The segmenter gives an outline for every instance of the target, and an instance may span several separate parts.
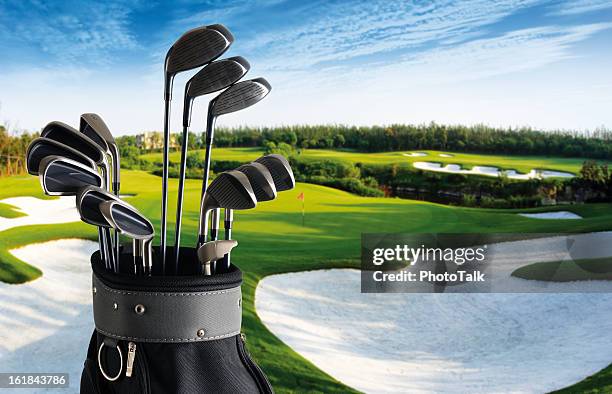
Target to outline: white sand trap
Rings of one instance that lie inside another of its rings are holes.
[[[96,242],[76,239],[66,239],[30,245],[10,251],[19,259],[37,267],[43,271],[43,276],[35,281],[19,285],[11,285],[0,282],[0,372],[68,372],[70,376],[70,393],[78,392],[80,375],[93,326],[93,320],[91,308],[91,271],[89,263],[90,256],[98,247]],[[19,393],[37,393],[45,390],[19,389]]]
[[[449,158],[454,156],[450,154],[449,154],[442,153],[438,155],[441,157]]]
[[[535,213],[519,213],[518,215],[531,218],[542,219],[582,219],[582,217],[572,212],[566,211],[559,211],[555,212]]]
[[[510,278],[515,284],[519,281],[528,289],[549,290],[551,294],[360,294],[360,271],[336,269],[277,275],[263,278],[256,291],[256,312],[269,329],[288,345],[326,372],[350,386],[367,393],[494,393],[541,393],[569,386],[606,367],[612,359],[612,317],[610,283],[605,281],[558,283],[532,281]],[[495,273],[497,283],[527,261],[532,262],[567,258],[567,240],[564,236],[545,239],[498,244],[499,265]],[[574,240],[578,244],[589,241],[610,243],[612,232],[580,235]],[[582,291],[590,286],[608,293],[555,294],[556,289]],[[516,259],[517,247],[527,251],[525,259]],[[612,245],[600,249],[597,254],[612,254]],[[595,252],[587,248],[578,248],[582,253],[591,254]]]
[[[18,208],[23,213],[27,215],[16,218],[8,218],[0,217],[0,232],[10,228],[28,225],[78,222],[80,219],[75,204],[75,197],[63,197],[53,200],[44,200],[32,197],[15,197],[2,200],[0,202],[12,205]]]
[[[352,270],[324,270],[266,277],[258,286],[256,300],[257,313],[269,329],[287,344],[324,371],[348,385],[368,393],[510,393],[540,393],[568,386],[606,367],[612,359],[612,294],[360,294],[360,272]]]
[[[470,170],[462,169],[460,165],[456,164],[449,164],[443,167],[440,163],[430,162],[419,162],[413,162],[413,166],[418,169],[430,171],[449,173],[457,173],[469,175],[481,175],[497,177],[504,173],[509,179],[519,179],[524,180],[528,179],[557,177],[570,178],[574,177],[574,174],[555,171],[550,171],[532,170],[526,174],[519,173],[515,170],[504,170],[500,171],[499,168],[490,166],[473,166]]]
[[[403,155],[409,157],[422,157],[427,156],[427,153],[423,152],[412,152],[408,153],[404,153]]]

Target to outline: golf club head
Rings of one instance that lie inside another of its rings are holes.
[[[270,171],[261,163],[254,162],[252,163],[243,165],[237,168],[236,170],[241,172],[247,176],[251,185],[257,200],[259,202],[274,200],[277,196],[276,188]]]
[[[255,104],[265,98],[271,90],[271,85],[263,78],[255,78],[257,79],[248,80],[236,83],[222,93],[210,102],[210,108],[209,113],[214,117],[242,110]]]
[[[41,132],[41,137],[48,138],[62,143],[80,152],[91,159],[97,164],[107,166],[107,162],[105,150],[103,149],[83,133],[81,133],[72,127],[64,123],[56,121],[52,121],[46,125]]]
[[[241,79],[250,70],[250,65],[247,60],[240,56],[215,61],[208,64],[192,77],[187,83],[185,93],[185,106],[183,124],[187,128],[190,123],[191,108],[194,98],[215,92],[228,87]]]
[[[103,180],[100,174],[95,170],[76,161],[60,156],[47,156],[41,161],[39,169],[39,175],[42,188],[45,194],[52,196],[75,196],[80,189],[89,186],[99,187],[103,186]]]
[[[154,228],[151,222],[135,208],[121,200],[110,200],[99,203],[99,208],[102,215],[111,226],[127,236],[134,239],[147,240],[152,239],[155,233]]]
[[[101,203],[108,201],[119,201],[118,197],[99,187],[89,186],[80,189],[76,196],[76,206],[82,221],[88,224],[105,227],[109,227],[111,226],[104,216],[102,214],[99,207]]]
[[[270,172],[277,190],[278,192],[289,190],[295,188],[295,180],[293,172],[287,159],[281,155],[277,154],[270,154],[259,158],[254,162],[263,164]]]
[[[39,175],[40,164],[43,159],[48,156],[61,156],[78,162],[93,169],[97,168],[96,163],[88,157],[76,150],[60,142],[44,137],[40,137],[33,140],[28,147],[26,155],[26,165],[28,173],[32,175]]]
[[[221,259],[225,255],[231,251],[239,243],[235,240],[219,240],[207,242],[197,249],[197,253],[198,259],[200,263],[204,264]]]
[[[165,70],[168,81],[178,73],[199,67],[214,60],[223,54],[230,47],[234,40],[234,38],[227,28],[222,25],[216,24],[217,25],[202,26],[185,32],[172,46],[167,53],[165,60]],[[170,91],[166,91],[166,96],[169,98]],[[171,84],[166,83],[167,88],[171,88]]]
[[[94,113],[83,113],[80,118],[80,122],[79,131],[85,135],[98,145],[106,154],[112,156],[113,168],[113,189],[118,194],[120,187],[120,156],[117,144],[107,125],[100,116]]]

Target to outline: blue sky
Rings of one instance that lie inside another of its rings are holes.
[[[163,59],[167,49],[182,32],[199,25],[224,23],[237,37],[227,56],[243,55],[253,64],[249,77],[265,76],[274,86],[271,95],[255,107],[218,119],[221,125],[270,125],[314,123],[375,124],[436,122],[469,124],[484,123],[496,126],[531,126],[542,129],[594,129],[600,126],[612,127],[612,1],[586,0],[552,1],[506,0],[407,2],[375,1],[307,1],[257,0],[151,2],[142,0],[108,2],[0,0],[0,120],[15,129],[37,130],[53,119],[75,124],[81,112],[98,112],[118,135],[162,128]],[[196,100],[193,130],[203,129],[206,99]],[[173,104],[173,130],[180,130],[180,99]],[[181,97],[183,84],[192,73],[183,73],[175,81],[175,97]]]

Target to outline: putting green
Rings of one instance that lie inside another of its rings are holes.
[[[233,260],[244,272],[244,312],[243,325],[249,348],[268,375],[278,393],[302,392],[349,393],[354,391],[325,374],[284,344],[267,330],[256,315],[254,308],[254,296],[257,282],[266,275],[303,270],[340,267],[359,267],[360,233],[367,232],[532,232],[595,231],[612,229],[612,204],[598,204],[583,206],[565,206],[551,209],[570,210],[585,218],[581,220],[537,220],[516,215],[517,210],[503,210],[460,208],[410,200],[358,197],[345,192],[320,186],[299,183],[294,190],[282,193],[277,200],[260,205],[256,210],[237,212],[234,233],[240,244],[233,254]],[[53,239],[76,237],[96,239],[96,228],[80,223],[20,227],[0,232],[0,280],[15,283],[33,279],[41,272],[11,256],[8,250],[21,245]],[[122,193],[136,195],[128,200],[149,217],[159,230],[160,178],[141,171],[123,171],[122,176]],[[201,183],[195,180],[187,180],[186,185],[183,241],[186,246],[195,244]],[[37,178],[25,177],[0,179],[0,199],[20,195],[42,196]],[[177,181],[170,182],[169,215],[169,227],[173,228]],[[305,196],[306,216],[302,226],[301,201],[296,197],[303,192]],[[522,211],[537,212],[543,209]],[[173,240],[172,232],[167,239]]]
[[[522,173],[527,173],[533,169],[554,170],[577,174],[586,158],[567,158],[532,156],[513,156],[474,154],[424,150],[425,151],[408,151],[373,153],[363,153],[350,150],[307,149],[301,151],[300,156],[306,159],[329,159],[345,161],[354,163],[383,164],[398,164],[405,163],[409,164],[419,161],[425,161],[445,164],[459,164],[464,169],[470,169],[474,166],[493,166],[506,170],[514,169]],[[227,160],[247,162],[255,159],[264,153],[261,148],[215,148],[213,155],[213,160]],[[161,162],[161,153],[151,153],[140,156],[142,159],[152,162]],[[169,159],[177,164],[180,160],[180,152],[172,152]],[[406,156],[413,152],[419,152],[426,153],[426,156]],[[197,150],[199,157],[204,160],[204,150]],[[450,157],[439,156],[442,154],[452,156]]]

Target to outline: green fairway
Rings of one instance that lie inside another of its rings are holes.
[[[523,279],[562,282],[586,280],[612,280],[612,258],[604,258],[602,259],[587,259],[572,261],[556,261],[536,263],[521,267],[514,271],[511,275]]]
[[[444,164],[459,164],[465,169],[470,169],[474,166],[493,166],[508,170],[513,169],[526,174],[533,169],[562,171],[577,174],[586,159],[578,158],[566,158],[531,156],[516,156],[488,155],[431,151],[417,151],[428,154],[422,157],[407,156],[411,151],[399,152],[363,153],[347,150],[307,149],[301,151],[300,156],[307,159],[331,159],[355,163],[382,164],[391,164],[412,163],[418,161],[438,162]],[[263,150],[259,148],[215,148],[213,155],[213,160],[228,160],[246,162],[253,160],[263,154]],[[145,160],[153,162],[161,162],[161,153],[152,153],[140,156]],[[180,152],[173,152],[170,156],[171,162],[180,162]],[[198,154],[203,161],[204,151],[199,149]],[[439,154],[449,154],[453,157],[443,157]]]
[[[612,229],[612,204],[582,205],[561,207],[583,216],[583,220],[541,220],[522,217],[511,211],[454,207],[424,202],[398,199],[358,197],[338,190],[315,185],[298,183],[294,190],[281,193],[276,201],[261,204],[256,210],[236,212],[234,235],[240,244],[233,254],[233,260],[244,272],[244,304],[243,325],[249,348],[268,375],[278,393],[301,392],[349,393],[354,392],[319,370],[288,347],[265,328],[254,311],[255,288],[259,280],[267,275],[296,271],[337,267],[359,267],[360,235],[364,232],[581,232]],[[37,269],[15,259],[7,250],[17,246],[53,239],[75,237],[97,239],[96,228],[80,223],[72,224],[21,227],[0,232],[0,280],[13,283],[26,281],[41,275]],[[129,201],[145,213],[159,230],[161,178],[139,171],[122,171],[122,193],[135,195]],[[201,183],[196,180],[187,180],[185,194],[185,212],[183,220],[183,241],[186,246],[195,244]],[[0,179],[0,199],[17,195],[29,195],[43,197],[36,177],[21,177]],[[173,179],[170,184],[169,213],[170,223],[169,228],[173,228],[177,181]],[[301,201],[296,198],[302,191],[305,197],[306,217],[302,227]],[[171,232],[167,237],[172,242],[174,236]]]
[[[15,218],[20,217],[26,215],[21,212],[15,207],[9,204],[1,203],[0,204],[0,217],[9,218]]]

